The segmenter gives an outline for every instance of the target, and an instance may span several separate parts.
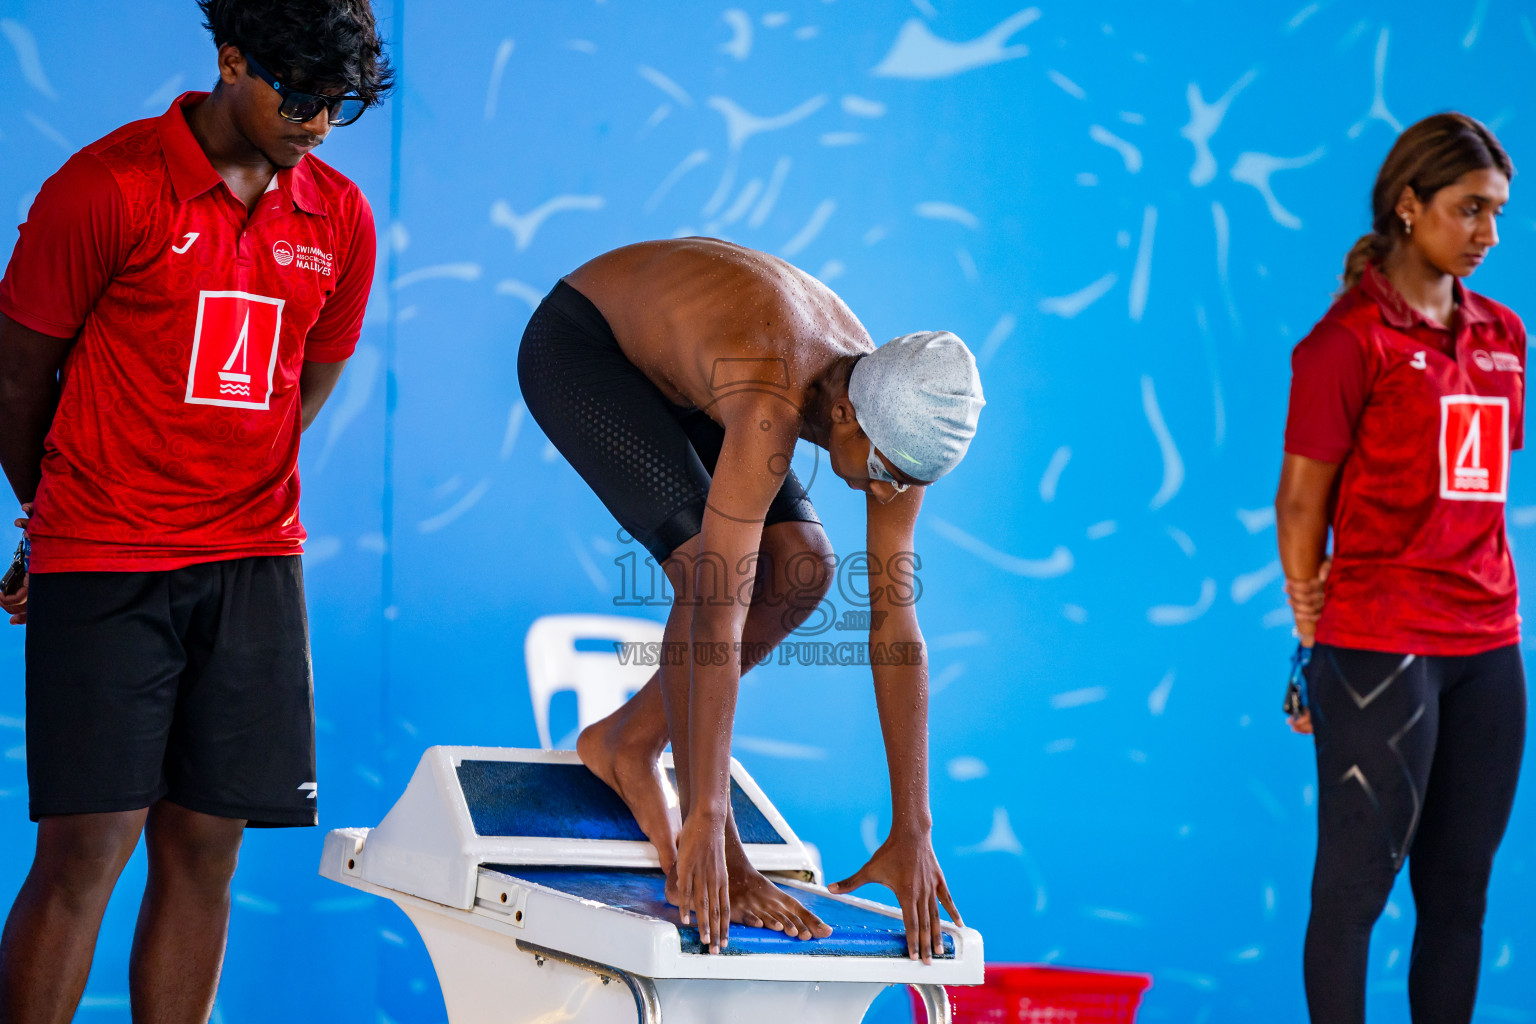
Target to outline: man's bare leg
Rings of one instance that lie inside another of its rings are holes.
[[[687,736],[688,664],[669,665],[665,658],[645,687],[614,714],[583,731],[577,747],[584,764],[620,794],[656,847],[669,874],[667,898],[677,903],[670,874],[675,858],[679,818],[670,809],[658,759],[670,735]],[[743,674],[754,664],[748,655],[773,649],[815,609],[831,582],[827,561],[831,550],[819,525],[784,522],[765,529],[758,585],[743,631]],[[827,936],[831,929],[750,866],[731,815],[725,833],[733,922],[779,930],[805,938]],[[674,601],[664,634],[664,651],[687,651],[693,610],[687,602]],[[675,594],[687,594],[692,587],[684,572],[698,559],[696,537],[664,565]],[[672,744],[682,813],[689,807],[686,741]],[[797,571],[791,580],[782,576],[793,564]]]
[[[203,814],[162,799],[151,809],[145,831],[149,869],[130,959],[130,995],[133,1020],[160,1024],[206,1024],[212,1012],[226,944],[231,902],[230,888],[246,821]]]
[[[39,823],[34,862],[13,905],[0,940],[0,1020],[10,1024],[65,1024],[73,1018],[88,978],[101,919],[117,879],[136,845],[148,811],[136,811],[44,817]]]
[[[581,731],[576,745],[582,763],[619,795],[634,816],[643,833],[657,849],[663,871],[670,873],[674,864],[682,811],[669,797],[671,789],[659,760],[668,742],[667,718],[660,683],[666,658],[643,688],[611,715]],[[679,650],[671,644],[688,644],[691,611],[674,602],[665,627],[663,651]],[[686,679],[687,665],[681,666]]]

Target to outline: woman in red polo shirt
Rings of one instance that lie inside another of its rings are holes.
[[[1313,1022],[1363,1022],[1368,940],[1400,868],[1407,861],[1418,915],[1408,985],[1414,1021],[1470,1022],[1475,1000],[1488,876],[1511,810],[1523,748],[1526,705],[1515,576],[1504,525],[1510,450],[1521,447],[1526,339],[1522,323],[1511,311],[1460,286],[1498,241],[1495,221],[1508,197],[1512,163],[1489,129],[1465,115],[1446,113],[1423,119],[1400,135],[1379,173],[1373,193],[1373,229],[1348,254],[1340,298],[1295,350],[1284,460],[1276,506],[1280,554],[1302,644],[1313,648],[1305,673],[1307,708],[1291,716],[1295,729],[1315,735],[1319,780],[1319,835],[1305,952],[1306,991]],[[1329,526],[1335,533],[1331,563],[1325,553]]]

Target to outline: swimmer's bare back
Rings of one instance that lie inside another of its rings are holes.
[[[716,239],[698,237],[636,243],[598,256],[564,278],[595,305],[610,325],[624,354],[675,404],[703,410],[726,427],[730,415],[719,396],[755,382],[778,394],[774,405],[805,409],[809,391],[837,358],[874,351],[869,333],[837,295],[817,279],[775,256]],[[797,430],[807,440],[822,442]]]

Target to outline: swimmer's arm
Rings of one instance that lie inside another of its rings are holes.
[[[699,559],[691,574],[695,587],[690,636],[693,643],[689,714],[689,755],[693,810],[723,821],[728,811],[729,753],[740,668],[739,648],[749,608],[766,512],[781,486],[793,452],[797,425],[776,409],[762,410],[763,402],[743,396],[731,411],[702,521]]]
[[[1323,584],[1327,574],[1326,547],[1328,528],[1328,502],[1340,465],[1288,453],[1284,455],[1280,481],[1275,501],[1277,534],[1280,558],[1286,581],[1285,588],[1292,606],[1298,633],[1303,643],[1310,646],[1323,603]]]
[[[695,592],[676,599],[693,601],[686,755],[690,797],[679,841],[676,875],[684,923],[689,913],[696,914],[701,940],[716,953],[728,939],[730,906],[723,833],[728,822],[730,748],[740,675],[740,643],[748,614],[764,517],[787,472],[798,429],[798,417],[784,416],[780,403],[743,395],[719,402],[726,421],[725,437],[713,476],[700,534],[699,559],[691,574]],[[682,755],[674,737],[674,755]]]
[[[893,830],[925,835],[931,827],[927,774],[927,656],[915,609],[921,586],[916,574],[921,564],[915,551],[914,526],[926,488],[913,487],[884,504],[867,496],[870,568],[868,585],[871,597],[871,662],[893,795]]]
[[[306,360],[303,364],[299,383],[301,403],[301,432],[307,430],[317,416],[339,380],[347,361],[327,362],[318,362]]]
[[[915,486],[884,504],[867,497],[869,569],[871,663],[892,793],[892,827],[888,839],[857,874],[830,887],[835,892],[847,892],[867,883],[883,883],[895,893],[903,910],[909,956],[929,961],[943,950],[939,906],[941,902],[958,924],[962,920],[954,905],[932,847],[928,781],[928,680],[926,652],[914,607],[922,589],[915,573],[921,566],[914,547],[914,529],[925,488]]]

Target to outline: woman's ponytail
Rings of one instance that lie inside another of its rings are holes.
[[[1373,263],[1379,263],[1392,246],[1392,238],[1373,232],[1363,236],[1355,243],[1346,256],[1342,278],[1341,294],[1355,287],[1364,275],[1367,265]]]

